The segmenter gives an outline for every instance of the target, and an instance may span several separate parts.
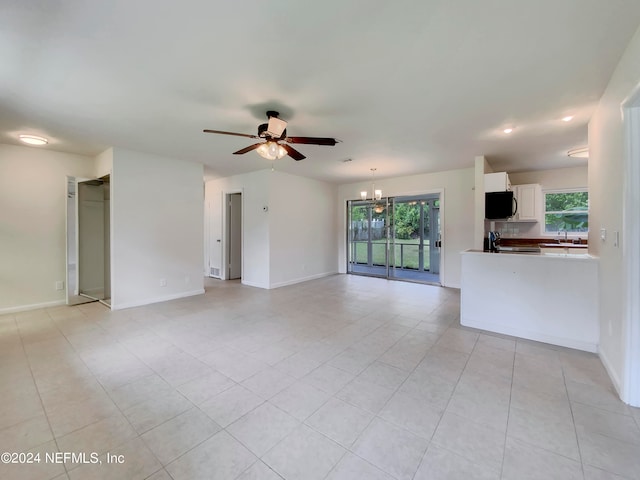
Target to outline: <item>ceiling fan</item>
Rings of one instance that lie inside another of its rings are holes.
[[[271,160],[275,160],[288,155],[298,162],[306,157],[288,144],[307,144],[333,146],[340,142],[340,140],[324,137],[288,137],[286,129],[287,122],[278,118],[280,112],[274,111],[266,111],[268,122],[258,126],[258,135],[247,134],[206,129],[202,132],[238,136],[257,139],[264,139],[265,141],[254,144],[237,151],[233,153],[239,155],[255,150],[264,158]]]

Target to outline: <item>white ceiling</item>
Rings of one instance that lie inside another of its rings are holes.
[[[105,2],[74,0],[2,0],[0,7],[0,143],[17,143],[18,133],[35,133],[49,137],[51,149],[94,156],[111,145],[205,163],[210,178],[268,168],[269,163],[253,152],[237,157],[232,152],[255,142],[250,139],[201,133],[206,128],[255,134],[268,109],[279,110],[291,136],[333,136],[344,141],[334,147],[296,145],[309,158],[298,163],[287,157],[275,162],[277,170],[339,183],[370,178],[369,168],[377,167],[377,178],[470,167],[475,155],[486,154],[495,169],[517,171],[577,165],[582,161],[565,157],[567,149],[585,144],[589,119],[621,55],[640,23],[639,0],[421,0],[413,1],[349,0],[299,1],[112,0]],[[516,126],[511,136],[501,132],[506,126]],[[573,122],[561,122],[564,115],[575,115]]]

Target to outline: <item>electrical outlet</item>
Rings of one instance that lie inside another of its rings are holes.
[[[64,290],[64,281],[56,281],[55,284],[55,290],[62,291],[60,290]]]
[[[167,286],[167,282],[166,279],[160,279],[159,281],[160,287],[165,287]]]

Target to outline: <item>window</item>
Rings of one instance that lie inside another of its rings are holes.
[[[544,231],[545,234],[554,234],[567,232],[574,235],[588,232],[588,192],[585,190],[556,190],[544,192],[544,204],[545,208],[544,215],[545,220]]]

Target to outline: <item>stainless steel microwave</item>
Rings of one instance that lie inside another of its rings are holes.
[[[485,193],[485,219],[506,219],[515,215],[517,211],[517,201],[512,191],[504,191],[502,192],[495,192]]]

